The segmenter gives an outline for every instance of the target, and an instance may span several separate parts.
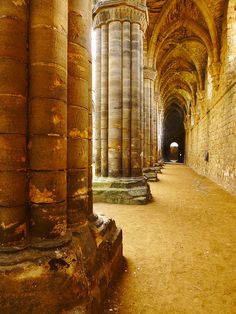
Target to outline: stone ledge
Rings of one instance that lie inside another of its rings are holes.
[[[93,194],[94,202],[104,202],[109,203],[124,204],[133,205],[135,204],[140,205],[144,205],[148,203],[152,198],[149,185],[148,185],[147,181],[144,177],[130,178],[109,178],[95,177],[93,183]]]
[[[101,304],[106,293],[108,287],[122,265],[122,231],[116,226],[114,221],[103,216],[99,216],[93,215],[91,220],[77,229],[73,234],[71,242],[64,246],[48,250],[27,249],[17,253],[2,253],[0,257],[0,301],[2,313],[19,313],[23,314],[40,313],[48,314],[55,313],[66,313],[70,314],[75,313],[87,314],[98,313]]]

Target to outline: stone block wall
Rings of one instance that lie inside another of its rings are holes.
[[[234,85],[220,99],[204,118],[199,121],[187,134],[187,158],[186,160],[187,164],[200,174],[208,177],[215,182],[231,193],[235,193],[236,189],[236,176],[235,169],[236,164],[235,153],[236,149],[235,132],[235,121],[236,111],[235,107],[236,101],[236,85]],[[207,150],[209,154],[209,161],[205,161],[205,154]]]
[[[199,119],[192,127],[187,130],[186,141],[186,163],[198,173],[202,175],[206,176],[221,186],[230,193],[236,194],[236,142],[235,129],[236,107],[236,22],[236,13],[233,1],[229,1],[228,9],[226,8],[222,34],[221,63],[221,68],[219,85],[218,89],[213,87],[210,75],[207,72],[206,79],[204,107],[207,106],[206,114]],[[205,155],[207,151],[209,155],[209,161],[204,160]]]

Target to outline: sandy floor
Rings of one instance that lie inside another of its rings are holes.
[[[124,237],[124,254],[127,264],[124,272],[114,286],[106,302],[104,313],[139,314],[151,313],[160,314],[195,314],[199,313],[224,314],[236,314],[236,199],[231,196],[210,181],[197,175],[190,169],[182,165],[166,165],[162,175],[159,175],[161,181],[150,185],[155,200],[147,206],[136,206],[101,204],[95,204],[94,209],[115,219],[118,226],[123,229]]]

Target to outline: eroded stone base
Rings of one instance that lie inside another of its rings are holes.
[[[155,167],[150,167],[148,168],[143,168],[143,173],[144,177],[148,180],[146,181],[155,182],[159,181],[157,173],[158,173],[158,169]]]
[[[148,203],[152,198],[149,185],[148,184],[146,178],[142,177],[134,178],[109,178],[95,177],[93,183],[93,196],[95,202],[101,202],[123,204],[138,204],[143,205]]]
[[[93,216],[89,222],[77,229],[72,238],[71,242],[62,247],[51,250],[33,250],[27,249],[17,253],[6,254],[1,253],[0,262],[0,305],[1,313],[9,314],[18,313],[24,314],[39,313],[49,314],[56,313],[98,313],[102,300],[111,281],[120,268],[122,260],[122,234],[121,230],[117,228],[114,221],[105,217]]]

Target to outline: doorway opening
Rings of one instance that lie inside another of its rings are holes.
[[[177,104],[172,104],[166,108],[164,115],[163,133],[162,155],[165,162],[175,162],[182,163],[184,162],[185,144],[185,137],[184,118],[185,114],[183,109]]]
[[[178,143],[174,142],[173,141],[170,145],[170,155],[169,157],[171,162],[177,162],[178,160],[178,153],[179,147]]]

